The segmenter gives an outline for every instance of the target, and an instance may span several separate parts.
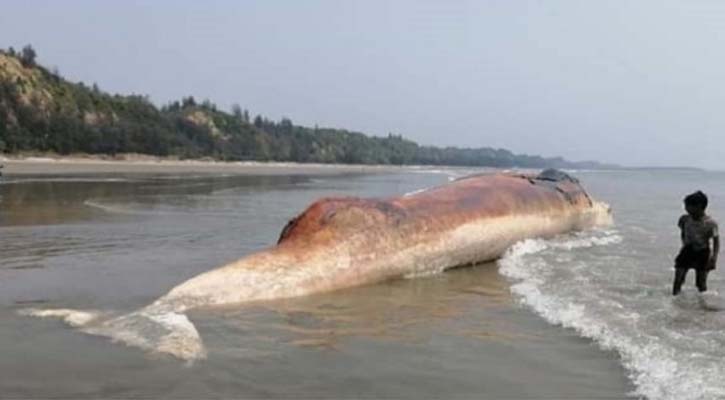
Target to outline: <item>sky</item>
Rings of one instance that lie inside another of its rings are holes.
[[[0,47],[34,45],[40,63],[57,69],[68,79],[98,84],[104,91],[145,94],[159,105],[191,94],[200,100],[207,98],[227,110],[233,103],[275,120],[286,116],[299,125],[343,128],[373,135],[399,134],[424,145],[505,148],[517,153],[562,156],[571,160],[595,160],[633,166],[692,166],[725,170],[725,56],[725,2],[652,0],[624,1],[536,1],[320,0],[198,1],[2,0],[0,19]]]

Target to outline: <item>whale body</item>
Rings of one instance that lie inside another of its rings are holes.
[[[82,311],[67,309],[23,309],[22,314],[43,317],[58,317],[86,333],[110,337],[115,341],[188,360],[203,358],[207,355],[200,336],[185,314],[190,309],[300,296],[400,278],[438,273],[448,269],[498,259],[513,244],[523,239],[549,236],[611,223],[609,206],[591,198],[576,179],[557,170],[548,170],[538,175],[504,174],[485,174],[466,177],[441,186],[398,197],[374,199],[344,197],[319,199],[286,225],[276,245],[249,255],[229,264],[196,276],[177,286],[151,304],[139,310],[121,316],[95,311]]]

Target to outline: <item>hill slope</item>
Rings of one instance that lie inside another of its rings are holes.
[[[538,156],[516,155],[506,150],[486,148],[468,149],[421,146],[400,136],[375,137],[339,129],[296,126],[288,118],[275,122],[259,116],[251,119],[248,112],[236,107],[231,113],[223,112],[210,102],[197,103],[192,96],[159,108],[151,103],[146,96],[110,94],[81,83],[73,83],[35,63],[35,53],[29,45],[20,53],[0,50],[0,152],[13,153],[33,151],[66,154],[79,152],[93,154],[137,153],[186,158],[210,157],[222,160],[292,161],[297,162],[381,164],[415,164],[520,167],[598,168],[605,166],[594,162],[569,162],[561,158],[543,158]]]

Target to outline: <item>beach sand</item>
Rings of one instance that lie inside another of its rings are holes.
[[[102,174],[135,174],[139,173],[148,174],[218,174],[253,175],[333,175],[367,173],[381,173],[398,171],[403,167],[391,166],[330,164],[264,162],[232,162],[197,160],[175,160],[150,157],[129,157],[125,159],[112,160],[89,157],[63,157],[59,158],[45,157],[32,157],[16,158],[0,157],[0,164],[4,165],[2,172],[4,176],[48,175],[58,176]]]
[[[286,218],[314,198],[325,194],[326,186],[296,190],[283,175],[368,174],[401,171],[399,167],[241,163],[155,160],[117,161],[77,159],[31,159],[2,161],[9,184],[0,185],[4,218],[0,220],[4,280],[0,280],[0,354],[0,393],[12,397],[96,398],[117,397],[190,398],[226,397],[283,398],[485,398],[495,399],[626,398],[633,388],[615,352],[605,351],[573,331],[553,326],[518,303],[494,264],[457,270],[427,278],[402,280],[235,310],[196,312],[192,316],[210,352],[209,360],[189,368],[174,360],[158,360],[121,345],[83,335],[55,321],[39,321],[16,315],[15,309],[39,302],[44,306],[113,310],[139,308],[185,279],[272,242]],[[176,179],[63,180],[62,175],[113,174],[201,174],[192,186]],[[398,182],[372,179],[333,179],[336,191],[372,191],[389,184],[389,191],[399,191]],[[398,178],[406,181],[426,178],[422,173]],[[218,182],[218,175],[239,174]],[[51,179],[35,179],[32,175],[52,175]]]

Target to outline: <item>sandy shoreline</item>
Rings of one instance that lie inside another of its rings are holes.
[[[41,175],[86,175],[119,173],[124,174],[175,174],[180,173],[254,175],[338,175],[354,173],[386,173],[399,171],[405,167],[385,165],[314,164],[270,162],[231,162],[196,160],[175,160],[150,158],[119,160],[110,160],[94,158],[79,158],[71,157],[57,158],[43,157],[9,158],[0,157],[0,164],[5,165],[1,172],[5,176]]]
[[[271,163],[224,163],[203,161],[62,159],[27,158],[20,160],[2,160],[7,176],[57,175],[110,174],[205,174],[191,186],[164,179],[97,180],[61,181],[27,179],[28,185],[0,185],[5,216],[0,221],[3,235],[5,274],[11,278],[0,283],[0,352],[9,356],[0,359],[0,392],[11,397],[106,398],[120,395],[108,389],[109,375],[126,397],[178,398],[239,397],[272,398],[306,397],[323,398],[384,397],[414,399],[432,397],[485,398],[591,398],[624,399],[634,389],[615,352],[603,350],[574,331],[553,325],[519,304],[495,265],[481,265],[426,278],[395,281],[291,300],[259,309],[242,308],[234,312],[195,314],[193,318],[212,353],[211,361],[189,368],[152,359],[122,345],[92,339],[62,325],[26,319],[13,311],[24,302],[40,301],[47,308],[135,309],[184,280],[272,242],[285,222],[312,198],[324,195],[325,188],[275,192],[274,182],[291,182],[281,175],[334,175],[407,171],[430,167],[360,166]],[[255,179],[268,182],[258,190],[227,195],[223,189],[255,185]],[[387,183],[338,178],[369,191]],[[241,176],[205,187],[218,174],[237,174]],[[256,365],[242,376],[225,373],[252,362]],[[235,325],[249,324],[242,335]],[[302,388],[295,383],[300,381],[311,382]],[[258,382],[259,392],[247,382]],[[108,206],[102,210],[88,203]],[[58,362],[48,362],[49,354]]]

